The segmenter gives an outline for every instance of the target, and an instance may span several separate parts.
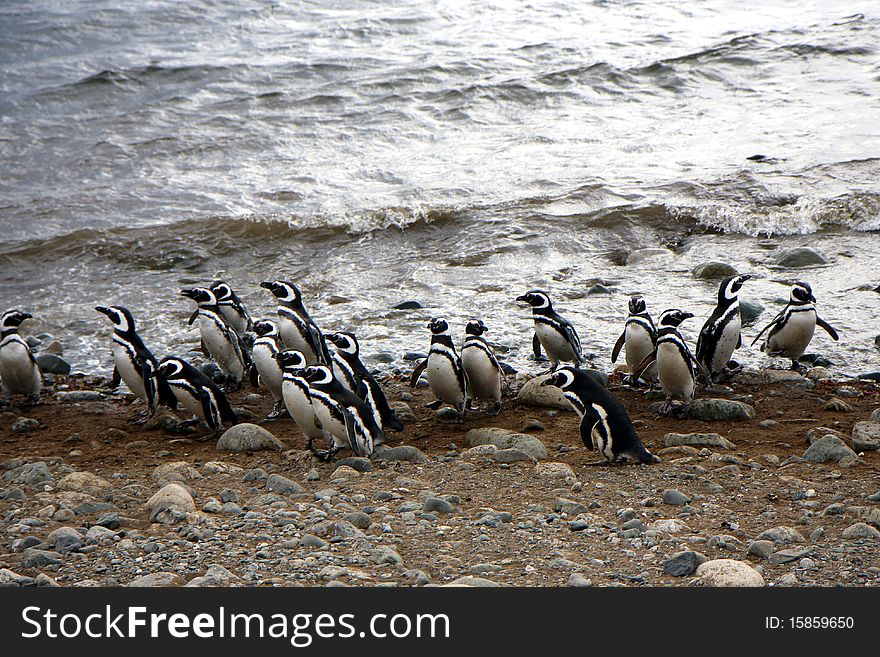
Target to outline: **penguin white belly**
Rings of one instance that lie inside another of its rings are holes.
[[[200,320],[200,330],[202,339],[209,354],[226,376],[231,377],[235,382],[240,382],[244,376],[244,367],[234,345],[230,341],[226,333],[222,331],[212,319],[202,316]]]
[[[464,395],[454,368],[450,360],[446,356],[435,354],[429,354],[427,369],[427,378],[432,391],[436,397],[446,403],[457,406],[464,401]]]
[[[739,342],[741,333],[741,320],[738,312],[724,327],[718,338],[718,342],[711,363],[711,370],[713,373],[723,370],[731,358]]]
[[[351,383],[350,377],[353,377],[347,366],[347,364],[335,355],[332,357],[332,368],[334,377],[344,388],[350,392],[355,393],[355,390]]]
[[[289,381],[284,381],[282,385],[282,393],[285,405],[290,415],[308,439],[321,438],[325,434],[316,424],[316,413],[310,398],[296,383]],[[302,386],[306,385],[303,379]]]
[[[195,397],[186,390],[175,386],[171,386],[173,392],[178,401],[186,409],[201,420],[206,420],[201,401],[198,397]]]
[[[280,315],[277,323],[279,334],[286,348],[300,351],[305,358],[308,364],[314,364],[318,360],[314,351],[308,341],[304,339],[300,331],[299,325],[291,319],[283,315]]]
[[[767,354],[780,354],[792,359],[797,359],[805,352],[813,337],[816,324],[816,311],[793,312],[783,327],[768,338],[766,348]]]
[[[645,357],[653,351],[654,347],[650,334],[643,328],[637,325],[630,324],[625,330],[625,359],[630,373],[634,373],[639,365]],[[642,373],[641,378],[647,381],[657,382],[657,370],[656,363],[653,363]]]
[[[311,395],[316,398],[313,403],[315,415],[323,428],[332,438],[334,447],[348,447],[349,445],[347,430],[344,424],[333,416],[328,405],[336,406],[336,403],[326,394],[318,391],[310,390]]]
[[[136,369],[134,364],[129,356],[129,352],[124,346],[114,343],[113,348],[114,363],[119,374],[122,380],[132,393],[145,402],[148,402],[143,379],[140,371]]]
[[[565,336],[560,333],[554,328],[544,323],[539,323],[535,322],[535,330],[539,340],[547,355],[553,362],[564,361],[575,361],[575,356],[574,351]]]
[[[498,401],[501,399],[501,379],[500,372],[495,366],[486,352],[478,347],[466,347],[461,351],[462,366],[467,375],[472,397],[479,399]]]
[[[273,351],[268,346],[257,343],[254,346],[252,353],[252,358],[255,365],[260,376],[261,381],[270,391],[274,400],[278,400],[282,398],[282,394],[281,390],[282,386],[283,374],[279,367],[277,362],[273,357]]]
[[[694,387],[695,386],[689,363],[684,360],[677,346],[671,343],[662,343],[658,344],[657,358],[658,374],[661,387],[665,394],[669,396],[679,396],[689,400],[693,397]]]
[[[5,398],[14,395],[38,395],[41,388],[41,378],[39,368],[32,362],[29,349],[23,340],[8,340],[0,348],[0,382]]]

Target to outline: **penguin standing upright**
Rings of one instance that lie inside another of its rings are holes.
[[[215,281],[208,287],[215,294],[220,311],[229,326],[230,326],[242,337],[252,329],[253,323],[246,307],[239,297],[225,281]]]
[[[330,436],[322,427],[316,415],[310,392],[309,382],[303,376],[304,370],[307,366],[306,360],[301,352],[294,350],[284,350],[277,352],[274,356],[283,372],[282,391],[283,399],[286,409],[306,438],[306,449],[312,450],[312,444],[315,439],[325,439],[330,440]]]
[[[144,344],[137,332],[133,315],[127,308],[120,306],[96,306],[95,310],[104,315],[113,323],[113,344],[112,351],[114,360],[113,383],[118,384],[120,378],[131,392],[147,404],[148,414],[152,417],[160,403],[173,409],[177,408],[177,400],[167,383],[157,376],[158,361]]]
[[[584,445],[600,452],[605,459],[588,465],[605,465],[615,463],[633,462],[643,464],[660,462],[659,458],[650,453],[643,445],[623,405],[607,390],[583,370],[567,365],[559,369],[542,382],[541,386],[554,386],[562,390],[563,394],[581,418],[580,433]]]
[[[621,350],[625,345],[625,358],[630,375],[631,384],[637,384],[637,380],[631,376],[644,358],[653,351],[656,345],[657,335],[656,328],[650,315],[647,311],[646,304],[643,298],[634,295],[629,302],[629,313],[624,330],[616,343],[612,352],[611,362],[615,363]],[[652,365],[642,373],[643,380],[652,383],[657,382],[657,372],[656,365]]]
[[[215,433],[225,426],[232,426],[239,420],[223,392],[210,379],[184,360],[169,355],[160,361],[157,370],[158,376],[166,382],[179,403],[197,418],[202,421]],[[203,437],[207,440],[211,435]]]
[[[309,385],[309,391],[316,417],[324,430],[332,436],[333,442],[332,448],[325,452],[318,453],[320,458],[328,459],[345,446],[350,448],[356,456],[371,456],[376,446],[385,443],[385,436],[375,417],[373,409],[356,395],[345,389],[334,376],[330,368],[324,365],[314,365],[306,368],[302,374]]]
[[[696,370],[702,367],[696,360],[678,330],[678,326],[687,319],[692,318],[694,314],[675,309],[668,309],[660,315],[656,347],[651,353],[647,355],[637,367],[634,374],[637,378],[650,364],[656,360],[659,381],[661,388],[666,395],[666,402],[661,410],[664,414],[669,412],[672,408],[674,398],[681,398],[687,406],[693,398],[696,381]]]
[[[229,326],[220,311],[215,294],[209,288],[183,289],[180,294],[198,303],[198,316],[201,339],[211,358],[217,363],[227,380],[226,389],[235,391],[240,387],[249,363],[249,357],[243,347],[240,337],[233,328]]]
[[[465,330],[466,336],[461,352],[461,363],[468,381],[470,394],[472,399],[492,401],[493,406],[488,415],[493,416],[499,414],[501,407],[502,385],[502,371],[493,350],[482,336],[488,330],[482,320],[478,319],[469,321]]]
[[[792,369],[799,370],[800,366],[798,360],[805,352],[813,337],[816,325],[822,327],[834,341],[840,340],[837,331],[827,322],[818,316],[815,306],[816,300],[809,283],[797,281],[792,288],[788,304],[756,337],[752,343],[753,346],[769,328],[769,332],[763,350],[771,356],[783,356],[792,360]]]
[[[554,311],[551,301],[547,293],[540,290],[532,290],[518,297],[516,301],[528,304],[532,310],[535,329],[535,339],[532,344],[537,355],[540,350],[535,342],[540,343],[552,363],[550,371],[556,370],[560,362],[567,361],[573,362],[576,366],[580,366],[583,361],[581,343],[574,326],[566,319]]]
[[[699,335],[696,350],[696,359],[709,374],[713,379],[726,368],[734,351],[742,345],[741,322],[738,293],[745,281],[750,279],[751,275],[736,275],[725,278],[719,286],[717,304],[712,314],[703,326]]]
[[[32,318],[31,314],[15,310],[7,310],[0,319],[0,386],[5,400],[9,400],[14,395],[25,395],[30,402],[38,403],[42,384],[42,373],[27,343],[18,333],[20,325],[26,320]]]
[[[275,356],[282,348],[276,324],[270,320],[261,320],[253,324],[253,329],[257,337],[253,344],[251,357],[258,373],[260,382],[269,389],[274,401],[273,410],[268,414],[267,419],[276,419],[285,413],[285,404],[282,393],[283,371]]]
[[[411,387],[415,386],[422,372],[427,371],[428,383],[437,400],[425,406],[437,410],[444,402],[458,409],[458,423],[463,422],[467,405],[468,390],[466,377],[452,340],[448,333],[448,324],[443,318],[432,318],[428,325],[432,335],[428,358],[415,368],[411,376]]]
[[[277,280],[260,283],[262,288],[267,289],[275,296],[279,303],[277,311],[279,317],[278,326],[282,341],[287,348],[297,350],[302,352],[310,364],[319,363],[330,366],[331,358],[323,335],[304,307],[302,295],[297,286],[289,282]]]
[[[379,423],[384,430],[402,431],[405,427],[389,404],[382,388],[359,358],[360,349],[358,340],[354,334],[349,332],[337,332],[327,336],[336,349],[333,355],[334,373],[338,365],[340,369],[345,368],[346,374],[354,384],[353,391],[362,399],[367,401],[369,396],[379,416]]]

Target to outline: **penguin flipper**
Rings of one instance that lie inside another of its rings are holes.
[[[414,369],[410,378],[410,387],[415,388],[421,375],[427,367],[428,359],[426,358]]]
[[[622,332],[615,345],[612,352],[611,357],[611,362],[615,363],[619,356],[621,350],[625,343],[625,339],[626,331]]]
[[[829,323],[817,316],[816,319],[817,326],[818,325],[826,331],[833,340],[837,341],[839,340],[839,336],[837,332]]]
[[[532,341],[532,346],[533,354],[536,360],[540,360],[542,356],[542,347],[537,333],[534,333]]]
[[[578,366],[582,360],[582,349],[580,340],[574,327],[571,323],[565,323],[565,330],[568,342],[575,354],[577,363]]]
[[[642,373],[656,360],[657,354],[656,346],[655,349],[650,353],[646,355],[638,365],[633,373],[632,372],[633,381],[638,381]]]
[[[589,450],[594,451],[597,449],[593,440],[592,433],[594,428],[601,420],[599,413],[591,406],[585,406],[584,413],[580,423],[580,432],[582,441]]]
[[[760,339],[763,334],[770,329],[778,324],[783,317],[788,308],[788,304],[784,309],[777,314],[756,336],[752,342],[750,346],[754,346],[756,342]]]
[[[360,427],[352,411],[353,407],[341,407],[350,448],[356,456],[369,456],[372,452],[372,442],[367,432]]]
[[[192,314],[188,320],[187,324],[191,326],[198,318],[199,314],[199,309],[197,308]]]
[[[157,372],[156,375],[156,383],[158,391],[158,397],[159,403],[167,407],[172,410],[177,410],[178,406],[178,401],[166,379],[162,375]]]
[[[221,422],[225,425],[231,426],[236,424],[239,422],[239,418],[233,409],[226,396],[219,388],[212,391]]]
[[[110,388],[113,389],[117,388],[121,382],[121,376],[116,366],[114,366],[113,371],[111,377]]]
[[[219,423],[221,421],[219,415],[219,409],[212,400],[211,394],[204,388],[199,388],[199,399],[204,419],[212,431],[216,431],[220,428]]]
[[[155,413],[156,407],[155,403],[157,395],[157,387],[155,367],[151,361],[147,359],[142,359],[140,366],[140,372],[144,385],[144,389],[146,400],[150,414]]]

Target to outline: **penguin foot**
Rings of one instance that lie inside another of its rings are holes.
[[[442,405],[442,400],[436,400],[425,404],[425,407],[431,409],[431,410],[435,410],[439,409]]]
[[[496,402],[493,408],[489,411],[487,413],[488,416],[496,416],[500,414],[501,408],[501,404],[500,402]]]
[[[796,360],[792,360],[791,370],[801,374],[807,373],[808,369],[806,366],[802,365]]]
[[[324,450],[312,450],[312,452],[320,461],[325,462],[329,462],[333,457],[341,448],[335,447],[330,449]]]
[[[604,460],[591,462],[586,463],[585,465],[590,466],[603,466],[612,465],[613,463],[611,460],[605,459]]]
[[[201,422],[198,418],[192,418],[194,419],[186,420],[178,422],[178,428],[186,428],[196,426]]]
[[[266,416],[265,420],[274,420],[289,414],[284,403],[282,399],[280,402],[275,404],[272,411]]]

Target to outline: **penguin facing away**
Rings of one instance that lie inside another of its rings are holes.
[[[213,432],[202,439],[207,440],[223,428],[236,424],[238,419],[225,395],[217,385],[201,372],[185,361],[177,357],[167,356],[159,362],[157,373],[168,385],[179,403],[199,420],[203,421]]]
[[[551,367],[549,371],[554,371],[562,361],[572,362],[579,367],[583,361],[581,343],[574,326],[566,319],[554,311],[551,300],[546,292],[536,289],[516,298],[517,302],[524,303],[531,307],[537,340],[543,348],[551,362]],[[535,344],[533,339],[533,348],[537,357],[540,351]]]
[[[625,358],[630,375],[629,379],[632,384],[637,384],[638,380],[632,376],[641,361],[656,347],[657,333],[653,320],[647,310],[646,304],[643,298],[634,295],[629,302],[629,314],[625,326],[612,351],[611,362],[616,363],[621,350],[625,345]],[[655,365],[651,365],[642,375],[642,379],[650,383],[657,383],[657,371]]]
[[[833,340],[838,341],[839,336],[836,330],[827,322],[819,317],[815,307],[816,299],[808,282],[796,282],[792,288],[789,302],[777,316],[759,332],[751,344],[755,344],[765,332],[769,331],[763,349],[768,355],[785,357],[792,360],[791,370],[800,370],[799,358],[804,354],[813,337],[817,325],[824,329]]]
[[[240,335],[227,324],[219,308],[215,294],[209,288],[197,288],[181,290],[180,294],[198,303],[198,317],[201,339],[211,357],[218,365],[227,379],[226,389],[235,391],[240,387],[251,360],[242,344]]]
[[[177,409],[177,400],[166,381],[157,375],[158,361],[145,345],[137,332],[135,321],[132,314],[127,308],[120,306],[96,306],[95,310],[104,315],[113,323],[113,343],[112,350],[114,361],[114,368],[112,380],[117,385],[120,378],[131,392],[147,404],[149,417],[154,415],[160,403],[172,409]]]
[[[425,405],[429,408],[436,410],[445,402],[458,410],[458,423],[463,422],[467,408],[468,386],[464,370],[452,340],[448,332],[448,323],[443,318],[432,318],[427,326],[432,333],[431,344],[428,357],[417,366],[411,375],[410,386],[415,387],[422,372],[426,372],[429,386],[437,399]]]
[[[25,395],[30,403],[38,403],[42,386],[42,373],[26,341],[18,334],[19,328],[24,321],[33,318],[31,314],[15,310],[8,310],[0,318],[0,386],[5,400],[9,400],[14,395]]]
[[[699,335],[696,350],[696,359],[713,378],[724,371],[734,351],[742,346],[741,321],[738,294],[744,283],[752,277],[749,275],[737,275],[724,278],[719,287],[717,304],[712,314],[704,324]]]
[[[302,352],[310,364],[318,363],[327,365],[331,365],[331,357],[323,335],[304,307],[302,295],[298,287],[291,282],[277,280],[263,282],[259,285],[271,292],[276,298],[279,304],[277,311],[279,317],[278,326],[282,341],[287,348],[297,350]]]
[[[259,375],[259,382],[269,389],[274,401],[274,408],[265,419],[274,419],[284,415],[286,410],[282,392],[282,387],[284,372],[275,356],[282,348],[276,324],[270,320],[260,320],[252,325],[254,331],[257,336],[253,344],[251,356],[255,367]]]
[[[642,464],[659,463],[660,459],[648,451],[642,443],[625,409],[618,399],[583,370],[566,364],[541,383],[542,386],[555,386],[561,390],[574,409],[581,416],[580,429],[581,439],[586,447],[600,452],[604,459],[587,465],[605,465],[628,462]]]
[[[461,361],[467,380],[471,399],[490,401],[494,405],[487,415],[493,416],[498,415],[501,409],[502,385],[503,375],[496,356],[483,336],[488,329],[481,319],[468,321],[465,331],[465,339],[461,352]]]

